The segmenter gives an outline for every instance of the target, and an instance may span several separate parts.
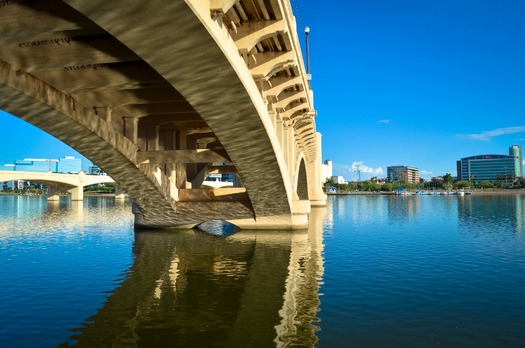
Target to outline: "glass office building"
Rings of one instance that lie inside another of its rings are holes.
[[[2,170],[32,172],[40,172],[63,173],[79,173],[82,169],[82,161],[80,158],[76,158],[72,156],[67,156],[57,159],[45,159],[27,158],[23,160],[16,160],[15,163],[11,164],[0,165],[0,170]]]
[[[477,182],[488,180],[493,181],[498,181],[513,182],[516,177],[523,177],[523,167],[522,146],[514,145],[509,148],[509,155],[488,154],[472,156],[463,158],[457,161],[457,176],[458,180],[473,180]]]

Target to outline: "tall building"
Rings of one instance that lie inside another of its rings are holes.
[[[472,156],[463,158],[457,161],[457,174],[458,180],[474,180],[478,182],[487,180],[494,181],[498,181],[513,182],[516,177],[523,177],[523,164],[522,147],[518,145],[514,145],[509,148],[509,155],[489,154]]]
[[[522,147],[518,145],[512,145],[509,149],[509,155],[513,156],[517,159],[515,162],[516,177],[523,177],[523,160]]]
[[[418,168],[413,167],[409,166],[391,166],[387,168],[387,182],[396,182],[415,183],[419,183],[419,172]]]
[[[76,158],[72,156],[66,156],[59,159],[47,159],[27,158],[23,160],[16,160],[14,164],[7,164],[0,166],[0,170],[20,171],[31,172],[41,172],[64,173],[79,173],[82,169],[82,161],[80,158]]]

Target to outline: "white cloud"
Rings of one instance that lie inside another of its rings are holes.
[[[359,179],[363,180],[367,180],[374,176],[378,176],[381,177],[384,172],[382,167],[373,168],[366,165],[361,161],[354,161],[350,167],[347,167],[347,171],[350,173],[350,177],[354,180],[358,180]]]
[[[516,133],[525,132],[525,126],[516,126],[512,127],[500,128],[488,131],[485,131],[481,133],[477,134],[466,134],[460,135],[460,136],[475,140],[489,141],[494,137],[510,134]]]
[[[384,177],[383,172],[384,174],[383,168],[379,167],[375,168],[367,166],[361,161],[355,161],[350,165],[334,165],[333,175],[338,175],[343,176],[345,181],[356,181],[360,179],[361,181],[368,180],[374,176],[380,178]],[[358,174],[357,169],[360,169]]]
[[[352,164],[352,170],[355,171],[359,170],[362,173],[379,174],[383,174],[383,169],[380,167],[374,169],[374,168],[364,165],[362,161],[356,162],[358,161],[354,161]]]
[[[384,120],[379,120],[378,123],[386,123],[384,124],[390,123],[390,120],[388,119],[382,119]]]

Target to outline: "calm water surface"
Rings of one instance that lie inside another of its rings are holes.
[[[313,209],[310,230],[292,233],[275,231],[228,233],[212,225],[210,233],[201,231],[172,232],[150,231],[134,232],[129,202],[116,201],[112,198],[90,197],[80,203],[63,200],[55,204],[39,197],[0,196],[0,347],[273,347],[277,346],[322,347],[524,347],[525,337],[525,195],[502,196],[413,196],[409,197],[365,196],[329,197],[327,208]]]

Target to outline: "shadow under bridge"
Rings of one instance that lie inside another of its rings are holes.
[[[189,228],[211,219],[226,220],[242,228],[269,229],[306,228],[311,207],[325,205],[326,198],[322,191],[321,164],[321,136],[315,129],[313,98],[309,77],[305,70],[292,9],[289,0],[268,1],[196,0],[159,0],[148,6],[143,1],[11,0],[2,3],[0,37],[0,108],[40,128],[66,143],[98,165],[134,200],[135,226]],[[202,188],[202,182],[211,174],[227,176],[235,184],[225,188]]]

